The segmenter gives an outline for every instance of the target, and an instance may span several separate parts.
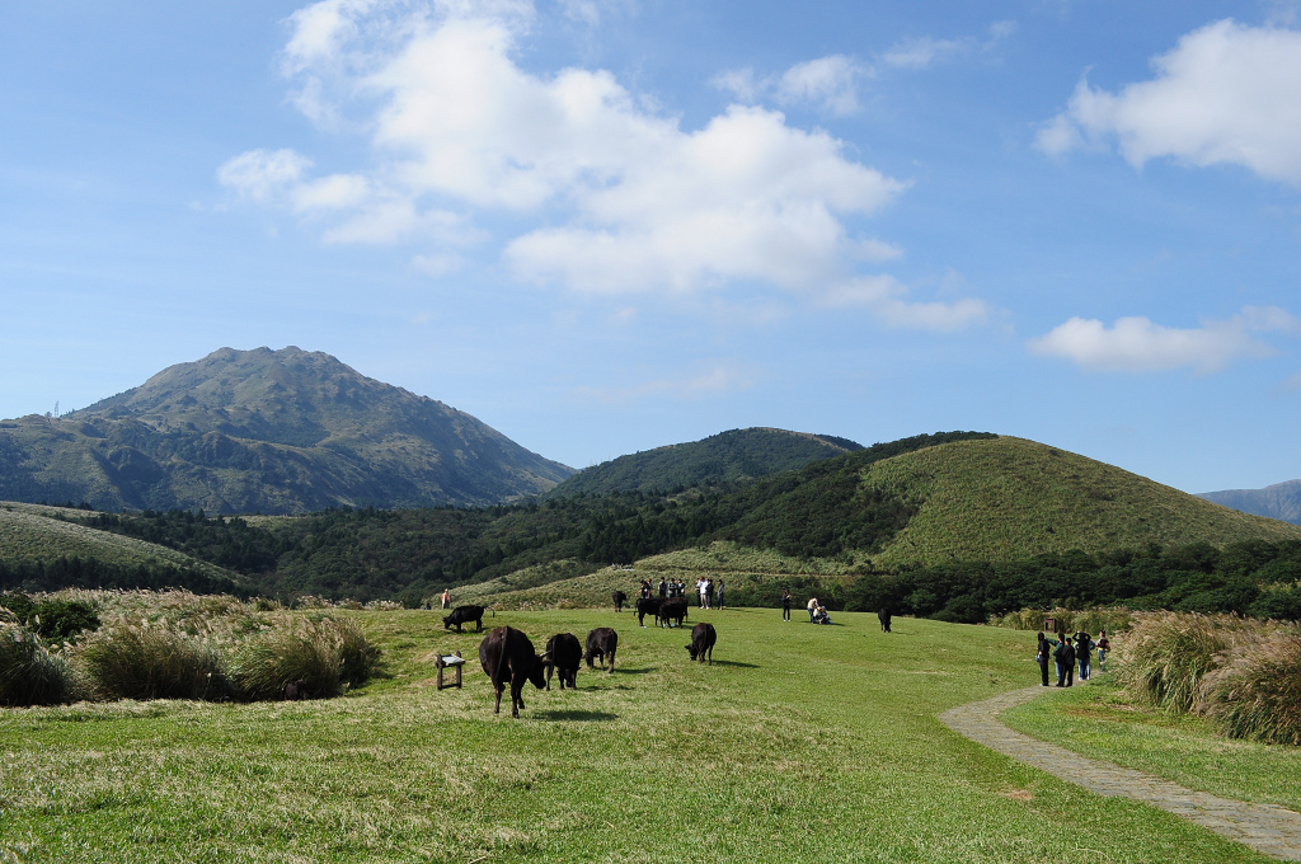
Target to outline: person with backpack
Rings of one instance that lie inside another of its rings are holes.
[[[1051,654],[1051,644],[1052,640],[1047,639],[1042,631],[1037,634],[1037,646],[1036,661],[1040,667],[1041,671],[1041,682],[1042,686],[1049,686],[1049,680],[1048,665]]]
[[[1094,646],[1090,634],[1084,631],[1080,631],[1075,636],[1075,652],[1079,666],[1080,680],[1085,681],[1089,680],[1091,672],[1091,651]]]
[[[1056,687],[1069,687],[1073,686],[1074,667],[1076,659],[1075,651],[1070,637],[1063,637],[1060,643],[1054,652],[1054,658],[1057,662],[1059,675]]]
[[[1110,647],[1109,642],[1107,638],[1105,629],[1099,631],[1098,639],[1096,643],[1098,652],[1099,663],[1101,671],[1106,671],[1105,660]]]

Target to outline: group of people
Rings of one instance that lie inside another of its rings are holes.
[[[722,579],[716,582],[710,577],[702,577],[697,580],[695,593],[699,600],[699,607],[706,609],[716,608],[721,609],[725,607],[725,584]],[[667,579],[662,577],[658,584],[658,596],[661,600],[687,596],[687,585],[682,579]],[[647,579],[642,579],[639,597],[646,598],[652,597],[656,591],[656,587]]]
[[[811,598],[806,605],[806,607],[810,615],[810,622],[814,624],[823,624],[830,625],[832,621],[824,605],[823,606],[816,596]]]
[[[1087,681],[1091,676],[1091,660],[1093,650],[1097,651],[1100,669],[1106,671],[1106,656],[1110,647],[1105,628],[1099,632],[1096,640],[1086,631],[1081,630],[1072,636],[1058,633],[1058,638],[1046,637],[1043,632],[1038,632],[1036,658],[1041,670],[1041,686],[1049,686],[1048,664],[1051,659],[1056,665],[1057,687],[1073,687],[1075,668],[1078,663],[1080,681]]]

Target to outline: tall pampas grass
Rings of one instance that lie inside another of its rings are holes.
[[[1221,666],[1206,675],[1195,708],[1197,712],[1214,720],[1229,737],[1243,738],[1276,744],[1301,745],[1301,633],[1277,632],[1254,634],[1241,640],[1225,657]]]
[[[76,693],[75,679],[67,662],[60,656],[50,653],[35,634],[12,622],[0,623],[0,705],[11,706],[51,705],[72,701]]]

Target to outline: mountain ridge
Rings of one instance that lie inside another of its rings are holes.
[[[573,473],[573,469],[535,454],[463,411],[364,376],[330,355],[290,348],[220,349],[195,362],[169,366],[138,386],[58,418],[28,416],[0,426],[0,498],[27,501],[87,501],[102,509],[201,509],[217,513],[304,513],[336,506],[393,506],[491,505],[541,493]]]
[[[1301,479],[1274,484],[1260,489],[1240,489],[1198,493],[1198,497],[1244,512],[1301,525]]]

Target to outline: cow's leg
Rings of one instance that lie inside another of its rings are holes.
[[[499,714],[500,710],[500,703],[502,698],[504,687],[504,682],[494,682],[494,685],[496,694],[496,698],[494,710],[494,714]]]

